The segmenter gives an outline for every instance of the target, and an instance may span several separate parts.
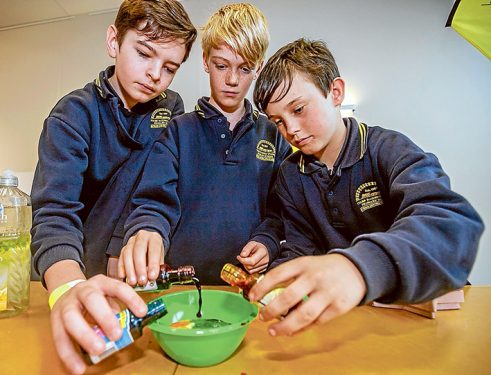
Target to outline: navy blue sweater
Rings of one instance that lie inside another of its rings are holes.
[[[32,238],[32,248],[35,268],[41,275],[54,263],[68,258],[77,261],[88,276],[106,272],[106,255],[119,253],[122,243],[123,226],[130,202],[130,198],[152,145],[173,116],[184,113],[183,101],[178,94],[169,90],[150,102],[136,105],[131,112],[126,110],[107,80],[114,73],[114,67],[110,67],[93,82],[67,95],[58,102],[45,121],[39,143],[39,159],[34,178],[32,190],[33,217]]]
[[[194,265],[198,276],[204,284],[221,284],[220,271],[225,262],[237,263],[236,256],[250,239],[263,243],[270,252],[270,259],[277,254],[282,233],[281,223],[274,218],[274,214],[267,215],[267,203],[269,192],[280,164],[291,152],[291,148],[277,131],[275,125],[252,109],[251,104],[246,100],[246,113],[231,133],[226,117],[204,98],[199,100],[197,110],[172,120],[167,130],[155,144],[146,164],[142,178],[133,200],[136,207],[127,220],[125,242],[140,229],[157,231],[162,235],[166,252],[165,261],[173,267],[185,264]]]
[[[376,127],[368,127],[351,119],[346,120],[348,131],[344,145],[332,171],[314,158],[298,152],[287,159],[280,169],[275,190],[280,197],[286,237],[280,256],[273,262],[272,267],[299,256],[339,253],[349,258],[360,270],[369,289],[363,302],[377,299],[382,302],[416,303],[433,298],[464,285],[475,259],[483,224],[478,214],[464,198],[451,190],[448,176],[444,172],[435,156],[424,152],[405,136],[397,132]]]

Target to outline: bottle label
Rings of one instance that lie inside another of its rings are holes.
[[[284,291],[285,288],[280,287],[272,290],[270,292],[263,296],[263,298],[259,301],[258,302],[264,306],[265,306],[268,304],[275,298]]]
[[[93,327],[94,331],[105,341],[106,346],[104,351],[99,355],[89,355],[92,363],[96,364],[114,353],[127,346],[131,344],[134,340],[130,332],[130,322],[129,315],[130,313],[128,309],[126,309],[116,314],[116,317],[119,321],[123,332],[122,336],[119,340],[115,342],[110,340],[97,325]]]
[[[285,288],[283,287],[279,287],[270,291],[270,292],[263,296],[263,297],[258,303],[264,306],[265,306],[270,303],[273,299],[283,292]],[[259,282],[264,278],[264,274],[261,274],[257,280],[257,282]]]
[[[147,291],[154,291],[158,289],[158,286],[156,281],[148,281],[145,286],[140,286],[138,285],[134,287],[134,290],[138,292]]]
[[[7,301],[8,293],[7,295],[8,275],[8,265],[4,263],[4,261],[1,253],[0,256],[0,311],[3,311],[7,309]]]

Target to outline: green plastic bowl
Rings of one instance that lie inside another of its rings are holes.
[[[183,320],[195,320],[198,309],[198,293],[195,289],[162,296],[168,310],[167,314],[149,325],[154,336],[167,355],[180,364],[196,367],[212,366],[223,361],[232,355],[243,340],[250,323],[258,314],[258,307],[245,300],[241,294],[217,290],[202,290],[202,319],[218,319],[231,324],[215,328],[187,329],[171,328],[170,324]]]

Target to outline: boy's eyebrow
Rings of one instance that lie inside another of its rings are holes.
[[[294,104],[302,99],[301,95],[293,99],[284,106],[287,108],[293,106]],[[277,117],[278,115],[273,114],[269,115],[269,114],[267,115],[268,119],[271,119],[273,117]]]
[[[137,44],[143,45],[144,46],[149,49],[152,53],[156,54],[157,53],[155,49],[149,44],[146,41],[142,40],[137,40]],[[178,68],[182,65],[181,64],[177,62],[173,61],[167,61],[166,63],[173,65]]]
[[[229,62],[231,61],[225,58],[220,56],[212,56],[214,55],[210,56],[210,59],[213,60],[219,60],[227,63],[231,63]],[[249,65],[245,61],[240,64],[240,65],[244,65],[249,67]]]
[[[210,59],[213,60],[218,60],[229,63],[230,61],[228,59],[218,56],[210,56]]]
[[[293,105],[302,98],[300,97],[302,96],[299,96],[295,98],[291,100],[291,101],[287,103],[286,107],[289,107]]]
[[[149,49],[150,50],[155,53],[156,51],[152,46],[145,41],[143,40],[137,40],[137,43],[142,45]]]

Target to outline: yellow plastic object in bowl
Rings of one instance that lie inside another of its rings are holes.
[[[161,296],[168,310],[168,314],[148,325],[161,347],[167,355],[180,364],[196,367],[212,366],[225,360],[233,354],[243,340],[250,323],[258,314],[258,307],[244,299],[241,294],[217,290],[202,290],[202,298],[203,302],[201,319],[196,317],[198,309],[198,293],[195,289]]]

